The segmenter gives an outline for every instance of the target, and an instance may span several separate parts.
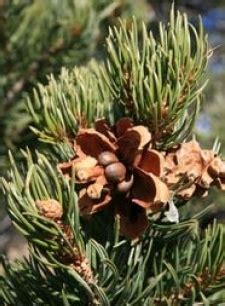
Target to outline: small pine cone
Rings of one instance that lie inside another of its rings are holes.
[[[36,206],[39,210],[43,216],[49,219],[56,221],[61,219],[63,214],[63,212],[62,205],[57,201],[53,199],[50,199],[46,200],[38,200],[35,202]]]
[[[89,283],[89,284],[94,282],[95,280],[90,266],[88,262],[87,258],[83,257],[79,258],[76,258],[78,259],[73,262],[72,267],[78,272],[80,276],[81,275],[84,280]]]

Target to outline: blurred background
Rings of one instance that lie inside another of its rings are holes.
[[[34,87],[39,82],[46,84],[48,80],[47,75],[52,74],[57,75],[63,66],[71,69],[75,65],[84,65],[92,58],[103,60],[105,55],[104,46],[104,40],[108,33],[108,26],[118,24],[118,17],[125,18],[130,22],[134,14],[140,23],[143,21],[148,24],[149,29],[155,30],[158,21],[166,21],[173,1],[175,7],[189,15],[190,22],[197,26],[199,14],[201,16],[205,30],[208,34],[210,45],[214,50],[206,76],[210,81],[205,92],[204,103],[195,127],[195,134],[204,147],[211,149],[216,138],[221,142],[221,155],[225,156],[225,38],[225,0],[179,0],[175,1],[163,0],[58,0],[0,0],[0,176],[6,175],[8,164],[7,153],[10,148],[16,156],[17,162],[22,161],[18,148],[30,147],[35,149],[39,144],[28,128],[32,122],[26,112],[26,96],[32,93]],[[3,195],[0,191],[0,254],[5,254],[11,259],[26,253],[26,243],[14,230],[6,213]],[[197,200],[192,210],[213,203],[218,204],[214,215],[223,221],[225,213],[225,196],[213,190],[208,199],[204,202]]]

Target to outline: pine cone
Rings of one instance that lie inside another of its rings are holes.
[[[49,219],[56,221],[61,220],[63,213],[62,205],[57,201],[54,199],[49,199],[47,200],[37,200],[35,204],[43,216]]]
[[[188,200],[195,194],[206,196],[211,185],[217,185],[220,189],[225,190],[225,163],[211,150],[202,150],[200,147],[198,142],[193,140],[189,142],[181,144],[180,146],[167,152],[166,157],[166,171],[164,179],[167,184],[171,189],[175,189],[175,193],[182,198]]]
[[[164,171],[164,156],[159,152],[151,148],[151,134],[145,126],[135,126],[129,118],[123,118],[117,122],[115,126],[111,128],[107,125],[106,121],[102,119],[97,121],[94,128],[80,130],[75,140],[75,150],[76,154],[75,158],[68,162],[59,164],[58,168],[64,175],[71,176],[72,167],[75,167],[76,183],[80,187],[79,198],[79,205],[81,214],[86,215],[95,213],[101,210],[108,205],[113,205],[115,209],[115,213],[119,215],[121,219],[121,227],[123,234],[133,238],[139,235],[146,227],[148,223],[146,213],[159,212],[168,201],[170,197],[169,189],[161,179]]]

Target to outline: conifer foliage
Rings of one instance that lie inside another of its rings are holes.
[[[113,24],[117,21],[116,16],[123,16],[125,13],[129,19],[137,5],[132,0],[117,0],[113,1],[109,0],[55,0],[0,0],[0,37],[1,41],[0,50],[0,151],[0,170],[5,167],[6,162],[7,148],[14,149],[19,145],[25,147],[29,142],[32,143],[33,139],[27,130],[30,122],[30,117],[26,115],[24,100],[28,93],[32,92],[32,87],[38,82],[45,84],[47,83],[47,74],[53,73],[58,76],[62,66],[72,68],[76,65],[84,64],[92,56],[102,57],[102,41],[107,33],[106,29],[108,24]],[[139,15],[145,18],[143,13],[147,6],[145,0],[140,0],[140,11]]]
[[[3,260],[5,276],[0,279],[0,301],[6,305],[193,305],[200,302],[204,305],[218,304],[224,301],[225,225],[214,223],[204,228],[200,225],[202,218],[210,209],[194,214],[188,201],[195,196],[201,200],[214,185],[224,190],[225,178],[225,163],[220,156],[216,147],[212,150],[202,150],[197,141],[189,139],[202,97],[205,84],[203,76],[211,53],[200,23],[198,33],[185,16],[172,10],[168,24],[159,26],[160,36],[158,40],[143,27],[140,35],[135,20],[130,25],[122,21],[118,27],[111,28],[107,43],[107,60],[103,63],[92,62],[86,67],[78,67],[71,71],[64,69],[58,78],[51,77],[47,86],[39,85],[27,102],[28,110],[34,122],[33,131],[46,145],[44,152],[37,152],[33,157],[29,150],[22,152],[26,161],[23,167],[19,167],[10,153],[11,168],[7,178],[2,180],[3,189],[8,203],[8,211],[16,228],[27,238],[30,248],[30,257],[23,262],[10,264]]]

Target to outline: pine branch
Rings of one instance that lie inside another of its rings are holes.
[[[94,74],[92,86],[89,90],[89,97],[78,90],[76,94],[77,103],[81,105],[84,98],[86,103],[90,100],[90,96],[99,96],[99,101],[108,108],[99,107],[99,113],[94,112],[95,119],[103,117],[114,123],[118,118],[126,116],[149,127],[153,135],[156,147],[165,149],[181,142],[189,136],[198,112],[203,90],[207,82],[202,82],[202,77],[206,68],[208,59],[211,53],[208,48],[207,42],[200,23],[199,33],[189,24],[186,16],[179,14],[175,17],[172,11],[170,21],[167,26],[159,25],[160,38],[157,42],[152,33],[148,34],[145,26],[143,24],[142,35],[138,34],[137,24],[134,19],[131,29],[122,21],[120,27],[111,29],[107,42],[108,50],[108,59],[105,65],[100,65],[94,68]],[[62,138],[55,132],[57,128],[65,134],[69,134],[63,126],[63,123],[67,128],[70,124],[65,124],[63,103],[59,103],[53,97],[51,121],[55,121],[55,127],[54,132],[50,130],[48,124],[44,123],[47,135]],[[37,125],[40,120],[42,129],[44,121],[41,114],[38,114],[40,108],[30,107],[33,103],[29,101],[29,108],[33,117],[40,118],[35,121]],[[39,95],[39,105],[45,104],[43,87]],[[88,120],[91,116],[88,109],[83,109],[82,116]],[[62,88],[64,95],[70,95],[70,88]],[[66,107],[71,110],[73,102],[71,98]],[[49,88],[52,82],[44,89],[51,95]],[[75,120],[80,121],[79,115],[75,115]],[[74,76],[70,76],[66,78],[73,80]],[[60,86],[61,80],[55,82]],[[54,110],[56,103],[59,109]],[[72,127],[70,134],[74,134]],[[55,87],[55,92],[60,88]],[[94,106],[96,102],[92,102]]]
[[[12,222],[29,241],[31,255],[29,260],[16,268],[3,262],[7,274],[0,279],[1,286],[0,299],[5,303],[24,303],[24,290],[18,291],[18,277],[21,272],[23,289],[28,287],[28,300],[47,305],[143,305],[192,305],[197,302],[207,304],[224,302],[225,225],[215,223],[203,230],[200,226],[204,212],[194,216],[190,210],[187,218],[180,208],[198,192],[204,195],[214,183],[224,190],[224,162],[217,156],[218,144],[214,146],[215,151],[202,150],[196,141],[181,143],[190,134],[205,84],[202,77],[210,53],[200,25],[199,34],[188,22],[186,16],[172,13],[170,21],[167,26],[159,26],[160,37],[157,41],[144,27],[140,37],[135,20],[131,25],[121,22],[120,29],[112,28],[108,40],[108,61],[104,64],[90,63],[88,67],[76,68],[70,72],[64,68],[58,80],[51,76],[47,86],[39,85],[32,98],[28,100],[28,108],[36,127],[32,128],[42,141],[50,143],[48,156],[37,152],[33,158],[28,150],[23,154],[27,163],[19,168],[10,153],[11,168],[7,179],[2,179],[2,184]],[[194,45],[190,42],[193,34]]]
[[[127,241],[119,239],[112,244],[104,247],[92,240],[87,243],[86,252],[92,267],[97,273],[98,282],[105,288],[103,293],[99,287],[95,288],[99,295],[103,294],[101,303],[105,305],[130,303],[132,305],[153,303],[157,305],[179,305],[183,303],[192,304],[196,301],[213,301],[217,303],[224,301],[214,293],[223,288],[224,276],[223,270],[224,258],[224,250],[222,246],[224,242],[224,226],[215,224],[210,228],[206,230],[203,237],[196,220],[189,220],[173,226],[169,225],[160,225],[156,223],[152,227],[141,240],[131,244]],[[33,250],[33,260],[38,268],[33,268],[28,279],[25,272],[23,275],[23,288],[28,285],[32,287],[28,292],[37,298],[50,299],[53,287],[56,291],[53,300],[60,301],[64,296],[62,292],[62,282],[65,296],[71,304],[78,295],[68,294],[73,287],[74,280],[72,280],[68,269],[64,269],[55,262],[47,263],[45,258],[41,257],[37,250]],[[46,291],[51,283],[51,289],[48,294],[43,292],[40,298],[40,286],[34,286],[37,280],[44,277],[39,283],[47,285]],[[11,289],[15,291],[18,278],[8,275],[6,279],[2,279],[3,285],[10,278]],[[11,295],[7,289],[3,296],[5,302],[5,294]],[[44,268],[45,272],[38,275],[35,275]],[[30,281],[30,277],[34,278],[34,284]],[[22,296],[17,297],[22,301]],[[49,264],[51,269],[47,271]]]
[[[38,91],[34,90],[34,100],[28,99],[28,107],[33,119],[37,126],[43,127],[38,130],[33,128],[33,131],[43,140],[56,142],[59,141],[72,142],[73,138],[77,131],[79,126],[85,127],[90,126],[96,117],[102,117],[106,109],[105,102],[102,97],[107,95],[107,89],[101,92],[98,87],[98,79],[91,69],[81,67],[83,68],[75,68],[73,71],[69,72],[64,68],[57,82],[53,76],[50,77],[48,86],[39,85]],[[40,110],[44,110],[44,112],[40,112]]]
[[[9,206],[8,211],[16,228],[28,239],[32,246],[30,250],[38,265],[56,270],[56,277],[58,282],[58,273],[67,275],[70,281],[77,282],[83,293],[77,293],[76,299],[80,299],[81,304],[96,305],[97,301],[103,304],[102,300],[106,299],[105,294],[96,282],[101,283],[107,281],[107,287],[109,285],[105,275],[106,268],[115,270],[112,263],[107,263],[105,256],[99,245],[92,240],[88,242],[87,250],[91,248],[95,249],[96,253],[92,251],[88,258],[86,254],[83,234],[81,232],[78,209],[76,202],[76,195],[74,189],[74,182],[66,180],[55,171],[42,154],[37,155],[38,163],[34,164],[29,152],[25,153],[27,164],[29,170],[24,177],[18,169],[12,156],[10,157],[12,170],[10,174],[10,181],[3,180],[3,186]],[[89,264],[91,262],[96,274],[99,269],[99,263],[96,267],[96,261],[98,256],[101,258],[100,265],[107,266],[102,270],[103,276],[98,275],[94,276]],[[11,290],[14,290],[18,295],[19,300],[23,303],[23,297],[17,292],[16,288],[17,278],[13,278]],[[7,289],[6,292],[3,288],[2,297],[5,301],[10,298],[10,294]],[[31,276],[37,279],[36,271],[32,271]],[[34,295],[35,288],[32,286],[31,291]],[[25,282],[30,281],[24,274]],[[44,278],[44,284],[50,280]],[[39,294],[41,290],[36,288]],[[9,280],[12,276],[7,275]],[[49,273],[44,275],[49,277]],[[49,175],[47,175],[46,168]]]
[[[120,110],[122,114],[146,125],[153,131],[157,146],[165,148],[170,146],[187,138],[192,129],[201,99],[201,93],[206,84],[202,79],[211,52],[208,48],[206,37],[204,36],[202,26],[200,21],[198,34],[192,25],[188,23],[186,15],[175,14],[172,9],[169,23],[165,26],[160,23],[159,30],[159,39],[157,40],[152,33],[148,33],[144,24],[142,34],[138,35],[137,28],[135,20],[130,30],[126,24],[122,22],[119,30],[115,27],[110,30],[110,34],[107,40],[108,54],[109,56],[106,67],[106,71],[103,71],[103,75],[111,91],[114,104],[119,104]]]
[[[114,24],[117,16],[127,15],[127,17],[132,16],[136,5],[129,0],[116,0],[112,2],[111,0],[97,1],[93,0],[89,1],[70,0],[60,1],[36,1],[32,0],[30,1],[4,1],[1,6],[0,19],[1,26],[0,35],[2,44],[0,50],[1,57],[0,66],[1,70],[0,81],[1,85],[0,92],[1,102],[0,108],[1,126],[0,131],[2,141],[1,145],[2,149],[0,153],[1,157],[1,171],[3,171],[6,162],[4,157],[7,153],[6,146],[12,150],[20,145],[29,144],[32,135],[28,132],[28,126],[30,122],[30,117],[21,114],[24,110],[25,106],[24,99],[32,90],[32,88],[36,82],[41,82],[45,85],[47,81],[46,74],[54,73],[55,75],[59,74],[62,66],[70,68],[85,62],[92,56],[103,57],[102,46],[102,39],[107,33],[106,28],[109,23]],[[140,1],[144,7],[148,6],[145,0]],[[140,19],[143,17],[144,8],[140,12]]]

